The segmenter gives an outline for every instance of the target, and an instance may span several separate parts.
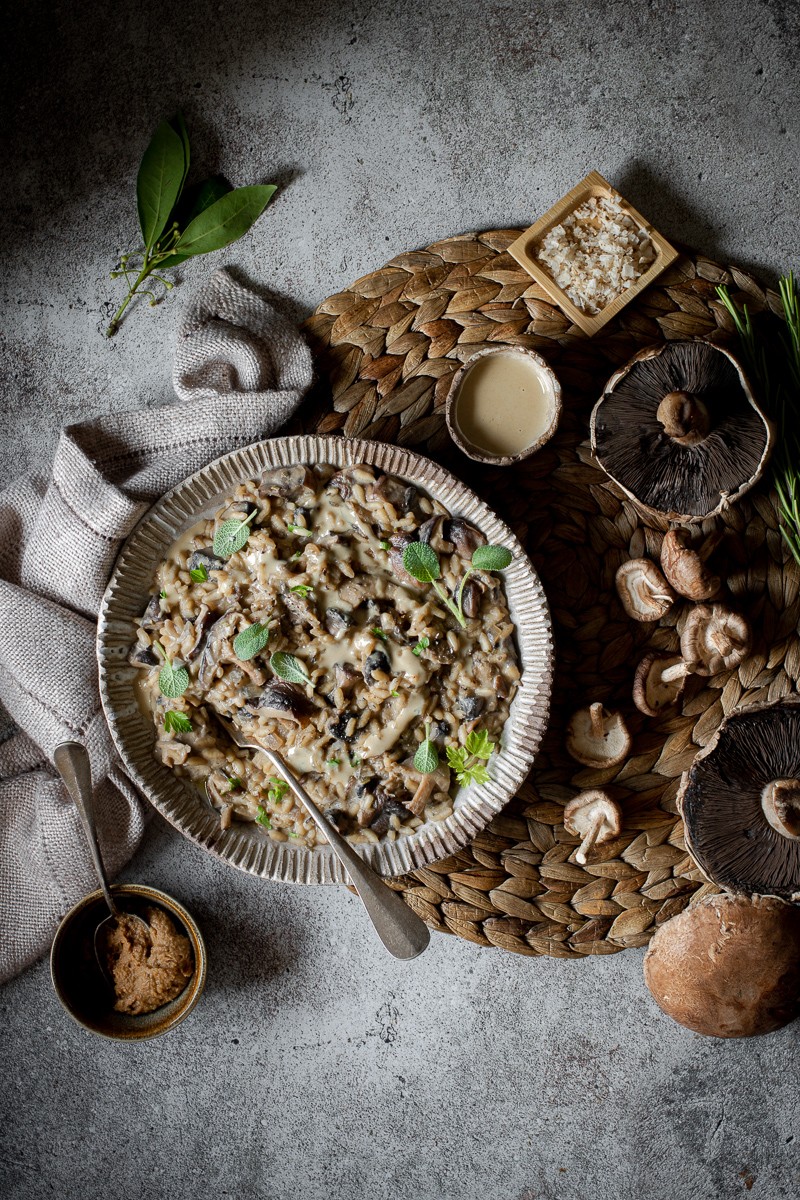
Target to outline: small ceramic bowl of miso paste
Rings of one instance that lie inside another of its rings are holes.
[[[562,407],[560,384],[553,370],[539,354],[529,349],[499,346],[479,351],[462,365],[454,377],[446,404],[446,419],[449,432],[457,446],[473,460],[494,465],[510,465],[523,460],[539,450],[556,432]]]

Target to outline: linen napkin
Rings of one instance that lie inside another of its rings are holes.
[[[219,455],[274,433],[296,409],[312,380],[311,353],[299,334],[268,302],[236,282],[225,269],[218,271],[190,304],[179,329],[172,381],[181,403],[108,416],[62,430],[50,473],[25,474],[0,495],[0,700],[10,717],[0,751],[0,982],[11,977],[46,952],[61,916],[87,892],[97,886],[77,812],[50,763],[55,748],[63,740],[83,741],[91,757],[99,839],[109,873],[113,877],[131,857],[143,832],[145,808],[115,752],[100,705],[95,650],[95,617],[120,545],[153,500]]]

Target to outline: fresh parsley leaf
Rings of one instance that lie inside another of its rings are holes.
[[[484,545],[476,548],[472,556],[471,563],[474,568],[487,571],[500,571],[506,569],[511,563],[513,555],[507,548],[497,545]]]
[[[259,805],[257,809],[256,822],[260,824],[268,830],[272,828],[271,821],[263,805]]]
[[[307,670],[301,661],[293,655],[285,652],[275,652],[270,658],[270,665],[274,673],[280,678],[286,681],[305,685],[311,682]]]
[[[390,695],[395,698],[399,698],[399,692],[395,690],[391,690]]]
[[[426,724],[425,738],[417,749],[413,760],[414,768],[422,774],[429,774],[435,771],[439,765],[439,755],[435,744],[430,737],[430,724]]]
[[[490,776],[487,767],[481,763],[475,763],[467,768],[459,778],[458,780],[462,785],[467,786],[474,784],[480,785],[484,784],[490,780]]]
[[[421,582],[431,583],[439,579],[441,572],[438,556],[431,546],[423,542],[413,542],[406,546],[403,552],[403,567],[409,575]]]
[[[495,743],[490,740],[487,730],[478,731],[474,730],[468,734],[465,740],[465,748],[468,754],[480,759],[487,760],[490,758],[495,749]]]
[[[379,542],[380,549],[387,552],[391,550],[391,544],[388,540],[383,540]]]
[[[389,639],[387,634],[381,627],[377,626],[372,626],[371,632],[378,638],[383,641],[388,643]]]
[[[419,657],[423,651],[429,647],[430,643],[429,637],[425,636],[419,638],[416,645],[412,650],[412,652],[415,656]]]
[[[159,673],[158,680],[160,692],[168,698],[174,699],[180,697],[188,688],[190,680],[188,670],[184,667],[176,668],[167,660]]]
[[[269,802],[273,804],[277,804],[281,802],[283,798],[289,790],[288,785],[285,781],[276,777],[270,777],[267,782],[268,786],[267,797]]]
[[[197,568],[191,569],[189,573],[192,581],[196,583],[201,583],[208,580],[208,573],[205,565],[201,563]]]
[[[304,599],[308,599],[313,593],[313,586],[306,584],[299,584],[290,587],[289,590],[293,593],[298,595]]]
[[[166,732],[185,733],[192,731],[192,722],[184,713],[174,710],[168,710],[164,717],[164,728]]]
[[[466,749],[463,747],[446,746],[446,755],[449,766],[456,772],[465,771],[468,755]]]
[[[213,553],[221,558],[229,558],[246,544],[250,534],[250,523],[257,514],[258,510],[254,509],[245,519],[238,520],[234,518],[223,522],[216,531],[213,542]]]
[[[241,662],[251,659],[267,645],[270,637],[270,627],[260,622],[255,622],[237,635],[234,639],[233,644],[234,653]]]
[[[290,533],[308,537],[312,536],[313,531],[302,526],[288,522],[286,524],[287,529]]]

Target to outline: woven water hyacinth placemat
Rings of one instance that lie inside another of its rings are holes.
[[[544,583],[552,609],[557,657],[550,726],[529,781],[499,817],[463,852],[394,882],[410,904],[433,928],[527,955],[585,956],[645,945],[660,924],[683,909],[699,888],[714,892],[687,858],[675,800],[681,775],[727,714],[740,705],[776,699],[796,689],[800,670],[800,572],[783,547],[773,495],[765,482],[703,531],[725,529],[719,552],[732,604],[749,615],[754,629],[754,650],[738,669],[707,679],[690,677],[680,706],[653,720],[638,712],[630,699],[634,669],[648,648],[675,653],[690,601],[678,603],[657,626],[628,620],[617,598],[613,575],[624,560],[645,555],[658,559],[663,532],[650,526],[590,458],[588,416],[609,375],[641,347],[666,339],[705,337],[735,347],[733,326],[713,289],[722,282],[754,312],[778,306],[777,297],[740,271],[689,252],[591,341],[575,329],[506,251],[520,229],[461,235],[403,255],[321,303],[306,324],[321,384],[301,417],[304,430],[378,439],[409,446],[443,463],[488,501],[519,535]],[[556,369],[564,390],[564,413],[558,434],[538,455],[514,467],[489,469],[458,454],[445,431],[444,404],[451,379],[461,362],[483,347],[504,344],[537,348]],[[624,764],[604,770],[582,769],[564,750],[564,730],[571,712],[596,700],[625,714],[634,744]],[[563,805],[579,790],[600,785],[622,806],[623,832],[591,852],[586,867],[573,861],[577,842],[562,826]]]

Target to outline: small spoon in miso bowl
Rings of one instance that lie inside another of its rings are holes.
[[[88,754],[84,746],[76,742],[67,742],[59,745],[54,751],[54,763],[74,802],[80,817],[104,898],[110,914],[98,923],[94,933],[94,952],[102,977],[113,992],[114,984],[108,967],[106,951],[107,937],[122,915],[139,924],[146,940],[150,942],[151,930],[147,922],[135,912],[120,908],[110,888],[99,847],[95,823],[90,762]]]

